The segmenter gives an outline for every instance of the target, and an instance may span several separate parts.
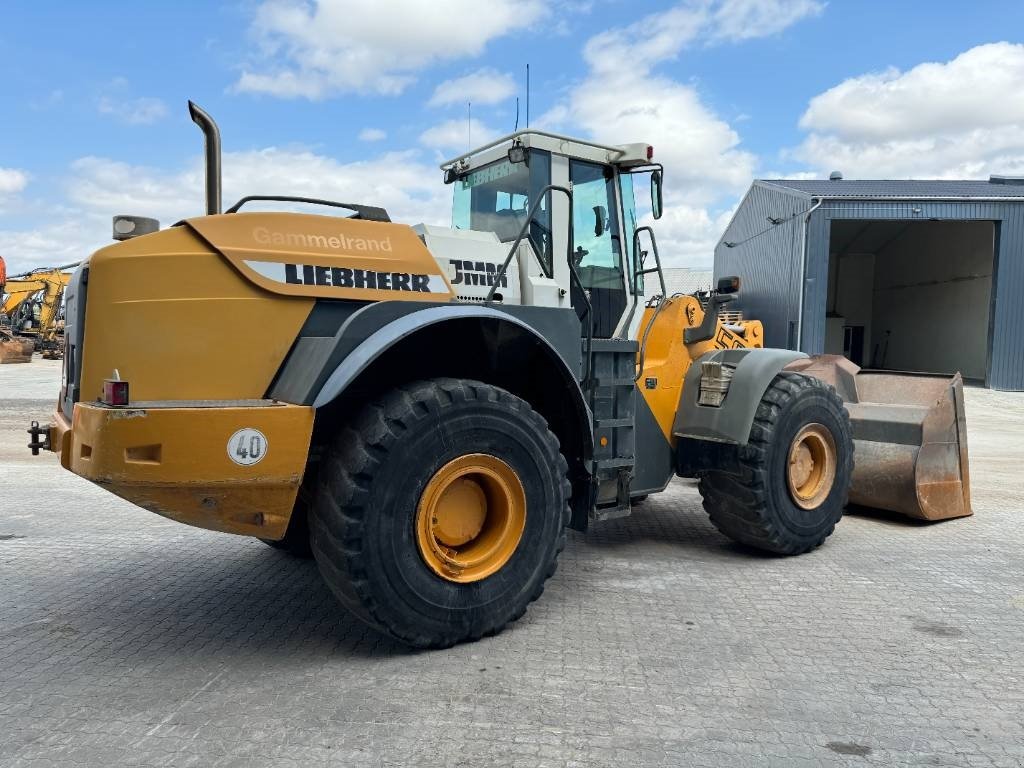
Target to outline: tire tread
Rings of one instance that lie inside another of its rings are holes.
[[[481,382],[442,378],[405,384],[368,403],[350,427],[343,431],[331,450],[327,451],[320,474],[321,484],[310,519],[314,555],[322,573],[341,603],[361,620],[401,642],[418,647],[443,648],[498,633],[525,613],[527,606],[541,596],[546,579],[555,574],[558,556],[566,545],[566,528],[570,518],[568,467],[557,440],[545,420],[524,401],[502,389]],[[378,593],[368,577],[364,562],[364,524],[371,485],[377,472],[395,444],[420,421],[436,418],[457,404],[477,401],[501,403],[527,416],[558,467],[560,510],[559,532],[549,567],[531,592],[500,619],[481,626],[457,626],[442,634],[425,634],[411,621],[402,626],[384,618]]]
[[[846,434],[850,435],[849,415],[833,387],[816,378],[784,370],[776,376],[758,404],[747,445],[739,447],[738,456],[740,473],[736,475],[718,471],[705,473],[700,479],[698,487],[711,522],[720,532],[740,543],[773,553],[789,555],[801,554],[819,547],[834,530],[835,521],[819,535],[808,538],[795,538],[770,512],[770,495],[771,480],[768,464],[769,449],[775,440],[776,426],[783,410],[791,401],[812,391],[817,391],[836,406],[846,426]],[[837,471],[837,483],[850,476],[853,462],[851,440],[848,451],[839,451],[846,465]],[[849,488],[843,487],[841,508],[846,506]]]

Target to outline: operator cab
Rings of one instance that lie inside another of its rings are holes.
[[[491,233],[509,248],[520,238],[529,245],[545,277],[555,281],[566,305],[570,303],[585,323],[587,315],[595,339],[626,335],[639,298],[643,296],[643,270],[634,262],[639,240],[633,181],[634,173],[651,173],[652,213],[660,218],[662,166],[651,163],[652,148],[645,144],[608,146],[540,131],[520,131],[441,164],[446,182],[454,185],[452,221],[453,229]],[[569,198],[564,192],[571,191],[571,222]],[[571,276],[574,269],[579,283]]]

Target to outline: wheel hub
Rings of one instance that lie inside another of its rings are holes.
[[[515,470],[496,457],[485,454],[469,454],[452,460],[439,469],[428,482],[421,495],[416,514],[417,545],[424,561],[433,572],[446,580],[461,583],[479,581],[493,574],[506,564],[517,548],[525,527],[526,504],[524,487]]]
[[[834,439],[830,431],[823,424],[813,423],[804,426],[797,434],[791,444],[788,457],[787,476],[787,483],[791,497],[798,506],[805,509],[815,509],[828,497],[834,483],[837,469],[837,459]]]

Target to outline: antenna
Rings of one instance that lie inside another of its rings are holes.
[[[519,116],[519,98],[517,95],[516,100],[516,112],[515,125],[513,133],[518,132]]]
[[[528,62],[526,65],[526,127],[528,130],[530,123],[530,66]]]

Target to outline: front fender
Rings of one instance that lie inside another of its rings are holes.
[[[795,360],[809,357],[804,353],[787,350],[751,348],[744,349],[716,350],[703,355],[691,365],[686,375],[683,389],[673,426],[673,434],[677,437],[741,445],[747,444],[758,405],[772,380],[787,365]],[[735,366],[735,371],[726,398],[720,407],[703,406],[698,404],[702,363],[716,361]]]

